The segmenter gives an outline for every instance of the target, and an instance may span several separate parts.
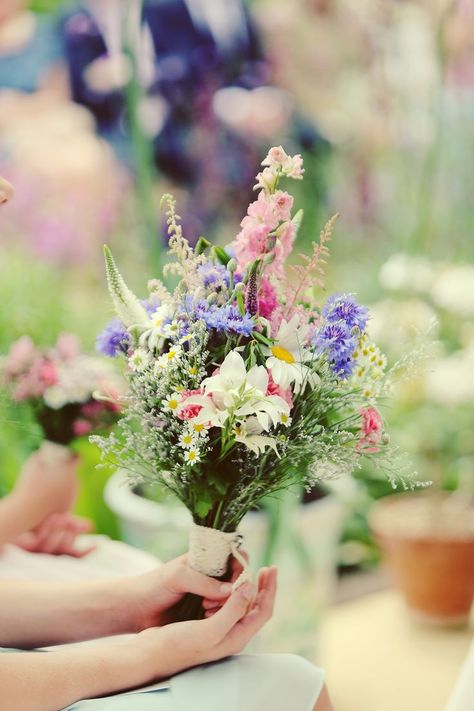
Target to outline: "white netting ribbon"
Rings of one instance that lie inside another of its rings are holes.
[[[242,566],[242,572],[232,585],[234,590],[244,583],[251,580],[251,573],[247,561],[239,550],[243,542],[243,535],[235,531],[230,533],[202,526],[192,523],[190,532],[189,553],[189,563],[194,570],[212,577],[220,577],[226,572],[229,556],[233,555]]]

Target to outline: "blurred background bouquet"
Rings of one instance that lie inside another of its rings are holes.
[[[108,363],[96,357],[85,355],[80,352],[78,339],[73,335],[62,333],[53,347],[48,349],[38,348],[28,336],[22,337],[12,345],[8,354],[1,363],[2,384],[9,390],[14,401],[27,403],[32,410],[46,440],[59,445],[68,445],[77,438],[110,428],[118,417],[120,407],[118,401],[123,385],[118,375]]]

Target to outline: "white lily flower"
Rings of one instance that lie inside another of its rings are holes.
[[[181,408],[193,404],[201,405],[202,409],[192,421],[197,424],[208,423],[212,426],[223,427],[230,417],[234,417],[239,420],[249,416],[255,416],[263,430],[267,431],[273,423],[274,427],[281,422],[281,413],[289,415],[289,406],[281,397],[274,395],[266,396],[269,377],[264,366],[253,366],[247,373],[242,356],[234,350],[229,353],[220,367],[219,373],[204,380],[201,385],[204,394],[192,396],[183,402]]]
[[[282,320],[273,347],[263,347],[263,353],[267,355],[266,366],[271,372],[274,382],[282,388],[287,388],[294,382],[293,391],[297,394],[304,383],[308,382],[312,388],[316,387],[320,381],[319,376],[312,371],[305,363],[313,358],[309,349],[305,347],[310,326],[299,326],[299,316],[295,314],[289,322]]]
[[[261,434],[263,430],[256,417],[250,417],[234,428],[234,435],[236,442],[243,443],[253,452],[257,455],[264,452],[267,447],[271,448],[278,454],[276,446],[276,440],[272,437]]]

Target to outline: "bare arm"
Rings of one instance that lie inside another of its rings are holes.
[[[22,581],[2,581],[0,585],[0,645],[25,648],[52,645],[137,631],[134,625],[135,621],[130,609],[130,591],[134,588],[125,581],[111,581],[60,583],[53,584]]]
[[[157,675],[159,664],[152,665],[135,639],[115,645],[100,645],[83,649],[68,649],[51,652],[6,653],[0,655],[0,680],[1,696],[0,709],[22,709],[22,711],[57,711],[80,699],[108,695],[118,691],[146,684]]]
[[[258,593],[250,585],[244,585],[231,595],[223,606],[212,617],[203,620],[170,624],[160,628],[150,628],[121,643],[99,645],[86,648],[66,649],[50,652],[5,653],[0,655],[1,708],[28,711],[57,711],[80,699],[102,696],[146,684],[161,678],[167,678],[185,669],[222,658],[240,652],[271,616],[275,594],[276,570],[263,569],[260,574]]]

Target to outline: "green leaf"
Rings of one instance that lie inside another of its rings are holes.
[[[227,265],[231,258],[225,251],[225,250],[218,246],[214,246],[213,250],[218,260],[225,266]]]
[[[245,314],[245,308],[244,297],[242,291],[238,291],[237,294],[237,303],[239,310],[240,314],[243,315]]]
[[[212,507],[212,501],[204,499],[200,499],[197,503],[195,507],[195,513],[200,519],[204,519],[210,511]]]
[[[264,336],[260,332],[254,331],[252,333],[252,337],[256,340],[266,345],[271,347],[273,345],[273,341],[269,339]]]
[[[200,236],[198,240],[194,249],[195,253],[195,254],[199,255],[203,253],[209,248],[212,246],[210,242],[203,236]]]

